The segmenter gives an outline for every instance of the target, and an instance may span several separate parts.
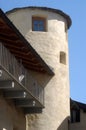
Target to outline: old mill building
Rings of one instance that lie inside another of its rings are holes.
[[[68,30],[71,25],[71,20],[69,16],[63,12],[59,10],[50,8],[42,7],[27,7],[21,8],[14,9],[5,13],[0,9],[0,130],[69,130],[70,128],[69,124],[70,120],[70,105],[69,78],[68,45]],[[77,105],[74,106],[77,107]]]

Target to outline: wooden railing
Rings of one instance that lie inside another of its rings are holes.
[[[9,50],[5,47],[4,48],[4,44],[3,46],[1,42],[0,45],[0,66],[5,68],[5,70],[11,74],[17,81],[18,82],[20,82],[18,83],[24,86],[24,87],[28,89],[28,90],[37,100],[43,104],[44,102],[44,91],[43,87],[41,87],[38,83],[29,73],[27,69],[26,70],[22,64],[22,63],[21,59],[19,63],[18,61],[13,54],[11,54]]]

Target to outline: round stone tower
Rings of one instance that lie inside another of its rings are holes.
[[[53,70],[54,74],[54,76],[43,73],[31,71],[30,72],[37,80],[45,90],[44,100],[44,104],[45,108],[44,108],[42,113],[40,114],[36,114],[28,115],[26,116],[27,126],[27,130],[68,130],[68,118],[70,114],[70,104],[69,99],[70,101],[69,82],[69,73],[68,52],[68,42],[67,31],[71,25],[71,21],[70,17],[60,10],[43,7],[27,7],[25,8],[18,8],[8,12],[7,15],[10,19],[15,25],[22,34],[28,41],[41,57],[52,70]]]

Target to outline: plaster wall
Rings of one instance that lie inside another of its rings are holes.
[[[53,70],[55,73],[55,75],[54,76],[50,76],[46,74],[42,74],[37,72],[34,72],[30,71],[30,72],[38,81],[41,85],[43,87],[45,87],[45,108],[43,109],[43,113],[38,115],[39,114],[28,115],[26,116],[27,122],[27,130],[68,130],[68,125],[69,109],[70,111],[69,105],[70,107],[69,100],[70,95],[69,92],[69,72],[68,53],[68,44],[67,33],[65,30],[66,20],[61,16],[59,14],[48,11],[45,11],[37,9],[31,9],[27,8],[29,9],[23,9],[17,10],[9,14],[8,15],[8,16],[18,29],[42,58]],[[32,31],[32,17],[33,15],[37,16],[41,16],[46,17],[47,23],[47,32],[38,32]],[[64,64],[60,63],[60,53],[61,51],[65,52],[66,56],[66,64]]]
[[[25,130],[26,128],[26,123],[25,125],[26,120],[24,114],[23,116],[22,111],[17,108],[15,108],[15,107],[11,101],[8,101],[4,99],[1,93],[0,94],[0,130]]]

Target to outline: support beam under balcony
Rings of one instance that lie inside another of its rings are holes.
[[[7,89],[14,88],[15,85],[13,81],[9,80],[4,80],[0,81],[0,89]]]
[[[19,99],[21,100],[16,100],[15,103],[16,106],[19,107],[36,107],[40,105],[33,99]]]
[[[20,91],[16,90],[18,91],[5,91],[4,94],[5,98],[12,99],[19,99],[26,98],[27,94],[25,91],[18,90]]]
[[[33,114],[37,113],[38,114],[42,113],[42,108],[40,107],[27,107],[29,108],[25,108],[23,109],[25,114]]]

